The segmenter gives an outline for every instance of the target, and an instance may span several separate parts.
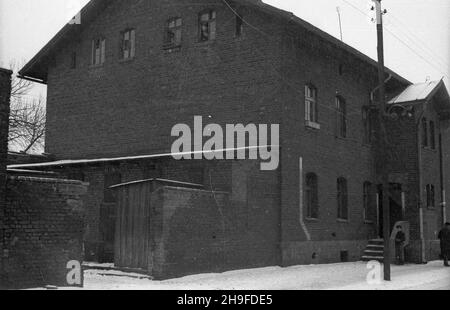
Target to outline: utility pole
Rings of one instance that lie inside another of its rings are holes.
[[[388,166],[386,162],[390,160],[389,148],[387,139],[386,122],[386,107],[385,84],[384,46],[383,27],[383,15],[386,11],[382,10],[381,3],[382,0],[373,0],[375,4],[377,26],[378,48],[378,63],[379,95],[379,110],[378,117],[379,123],[378,142],[379,154],[378,158],[379,162],[378,165],[381,169],[382,195],[383,219],[384,256],[384,281],[391,281],[391,271],[390,230],[390,216],[389,193],[389,175]]]

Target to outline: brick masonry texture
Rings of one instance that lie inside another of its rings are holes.
[[[5,209],[4,246],[2,257],[3,267],[1,288],[23,288],[50,285],[67,286],[66,277],[69,271],[66,267],[68,262],[74,260],[83,262],[83,249],[82,245],[85,215],[82,199],[87,187],[80,182],[51,179],[45,179],[22,177],[12,177],[8,179],[7,192],[7,204]]]
[[[251,123],[280,124],[281,166],[272,190],[277,192],[279,210],[278,229],[282,265],[316,262],[323,263],[340,261],[340,252],[348,250],[350,260],[357,259],[368,239],[377,237],[376,217],[373,212],[368,223],[363,217],[363,182],[378,183],[374,164],[373,147],[363,144],[362,108],[370,103],[370,92],[378,85],[376,68],[301,27],[282,20],[273,15],[243,7],[237,8],[249,23],[257,26],[258,30],[244,25],[244,35],[235,37],[235,15],[219,1],[181,1],[178,7],[166,1],[114,1],[91,23],[56,53],[48,74],[48,112],[46,151],[61,159],[95,158],[163,153],[169,152],[173,139],[170,135],[173,125],[180,123],[192,124],[194,115],[202,115],[206,122],[221,124]],[[397,173],[408,184],[406,202],[413,240],[419,238],[418,211],[419,200],[418,175],[421,170],[425,182],[433,182],[438,189],[436,152],[422,150],[430,167],[418,167],[416,141],[417,128],[410,125],[394,134],[399,144],[405,143]],[[93,258],[98,247],[94,243],[102,244],[101,219],[104,167],[83,167],[92,186],[88,195],[88,212],[90,216],[87,238],[92,245]],[[201,179],[202,183],[217,182],[233,195],[241,191],[233,179],[236,172],[226,163],[217,163],[218,171],[210,181],[195,169],[186,173],[186,166],[166,162],[157,174],[179,181],[193,181]],[[305,227],[301,226],[299,189],[306,173],[317,173],[319,180],[319,219],[305,221]],[[305,127],[304,85],[311,83],[318,89],[320,131]],[[217,10],[217,39],[210,42],[198,42],[198,13],[207,8]],[[163,49],[166,20],[176,16],[183,17],[182,49],[171,52]],[[128,61],[119,60],[119,32],[129,28],[136,28],[136,57]],[[337,221],[337,198],[336,181],[340,176],[348,180],[349,221]],[[346,99],[348,136],[344,139],[336,136],[336,95]],[[92,42],[97,37],[106,38],[106,62],[97,68],[90,65]],[[140,179],[148,172],[145,167],[134,164],[120,164],[123,181]],[[427,223],[426,234],[427,243],[433,244],[440,210],[424,210]],[[255,196],[266,193],[262,174],[248,176],[248,188],[254,187]],[[391,97],[404,89],[405,85],[392,78],[386,90]],[[77,53],[77,68],[70,69],[72,53]],[[446,149],[449,145],[448,130],[442,128]],[[303,177],[299,173],[299,157],[304,162]],[[248,204],[258,204],[249,198]],[[306,229],[312,240],[307,240]],[[450,159],[445,157],[446,167]]]
[[[4,210],[6,201],[6,197],[5,193],[6,189],[6,178],[7,180],[6,171],[7,160],[8,136],[8,124],[10,104],[11,80],[12,71],[1,69],[0,67],[0,250],[1,252],[4,246],[3,242],[4,238]],[[3,263],[0,257],[0,281],[2,278]]]

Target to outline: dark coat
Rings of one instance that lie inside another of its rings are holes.
[[[395,243],[398,244],[403,244],[406,240],[406,234],[405,236],[404,232],[400,231],[396,234],[395,241]]]
[[[450,256],[450,230],[449,228],[445,228],[439,232],[439,234],[438,238],[440,239],[441,243],[441,247],[442,255],[444,255],[448,257]]]

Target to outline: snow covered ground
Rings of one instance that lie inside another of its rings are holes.
[[[100,270],[85,270],[85,289],[90,290],[308,290],[312,289],[323,290],[395,290],[402,289],[413,290],[417,289],[434,290],[450,290],[450,268],[444,268],[442,262],[431,262],[425,265],[392,266],[392,281],[379,284],[369,284],[367,280],[369,270],[366,263],[357,262],[355,263],[348,263],[324,265],[298,266],[286,268],[274,267],[234,271],[220,274],[204,274],[163,281],[153,281],[144,275],[116,271]]]

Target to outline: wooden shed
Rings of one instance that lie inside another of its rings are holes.
[[[115,185],[111,188],[117,191],[117,210],[115,235],[114,260],[116,266],[122,268],[140,269],[145,270],[151,273],[154,262],[155,241],[162,228],[162,215],[156,211],[157,206],[152,205],[152,197],[154,192],[160,188],[165,186],[195,189],[203,189],[203,185],[173,181],[174,180],[156,179],[149,179]]]

